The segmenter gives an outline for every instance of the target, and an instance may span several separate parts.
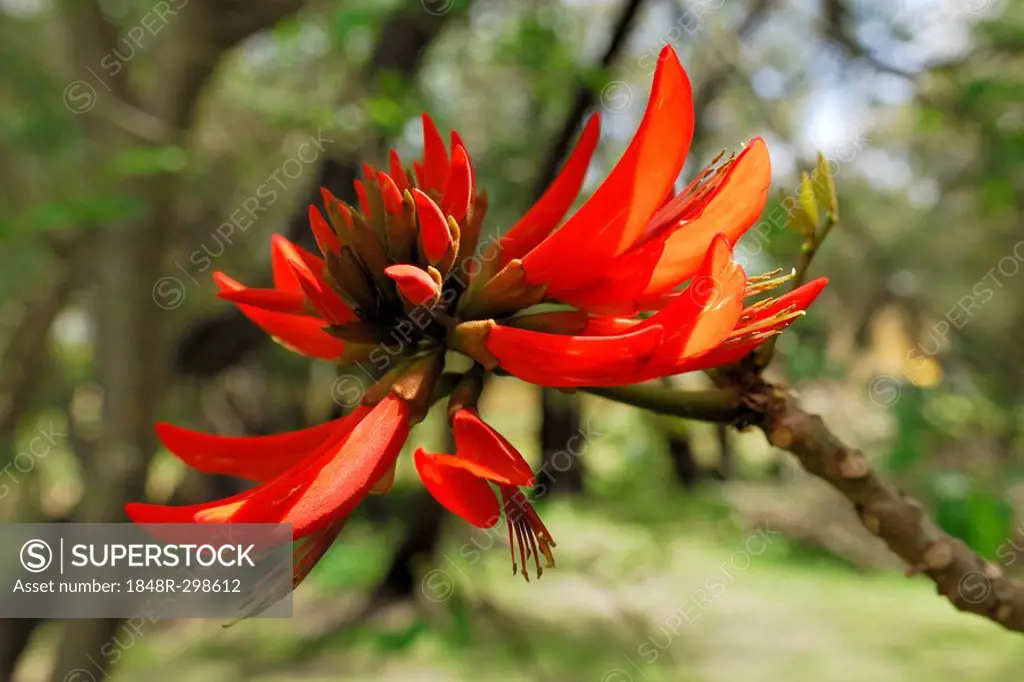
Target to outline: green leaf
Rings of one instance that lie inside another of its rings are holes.
[[[798,197],[798,222],[802,233],[809,241],[816,234],[819,222],[819,212],[814,190],[814,183],[805,170],[802,174]]]
[[[170,172],[179,172],[185,168],[187,160],[187,155],[184,149],[177,145],[157,146],[141,146],[129,148],[119,152],[111,159],[109,167],[116,175],[129,177],[154,175]]]
[[[977,492],[970,496],[968,504],[971,527],[971,534],[967,544],[984,557],[991,559],[995,558],[998,549],[1012,533],[1014,516],[1012,507],[1001,497],[992,493]]]
[[[834,181],[829,169],[828,162],[824,155],[819,151],[817,167],[812,175],[814,193],[818,206],[832,215],[833,219],[838,218],[838,201]]]

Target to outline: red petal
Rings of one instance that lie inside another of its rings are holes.
[[[659,325],[667,330],[663,343],[655,353],[651,361],[652,366],[670,363],[708,351],[723,342],[734,329],[742,311],[746,277],[742,269],[732,258],[732,250],[724,236],[718,235],[713,242],[693,280],[681,296],[638,326]]]
[[[468,155],[463,147],[459,146],[453,149],[451,171],[442,200],[441,207],[444,214],[452,216],[460,224],[467,215],[473,191],[473,178]]]
[[[332,325],[338,325],[357,320],[354,313],[342,299],[332,290],[301,265],[293,261],[289,261],[306,297],[321,316]]]
[[[353,182],[363,216],[368,220],[372,218],[371,214],[365,186],[362,181],[357,179]]]
[[[224,291],[217,294],[219,298],[238,304],[243,304],[264,310],[279,312],[294,315],[307,315],[311,312],[306,308],[306,296],[300,292],[282,291],[275,289],[260,289],[244,288],[233,291]]]
[[[424,486],[437,501],[448,510],[475,526],[482,528],[489,528],[495,525],[501,517],[501,509],[495,492],[487,483],[469,470],[466,463],[461,458],[443,454],[430,453],[418,448],[414,454],[414,462]]]
[[[453,150],[458,146],[462,146],[463,148],[468,150],[468,146],[465,144],[460,135],[457,131],[453,129],[450,134],[450,143]]]
[[[776,323],[758,328],[761,335],[755,338],[742,339],[743,330],[758,322],[766,320],[789,309],[796,310],[804,310],[811,305],[828,283],[827,278],[818,278],[783,296],[756,312],[733,333],[741,335],[738,339],[728,341],[721,345],[695,356],[678,360],[673,366],[662,368],[665,374],[676,374],[684,372],[702,370],[736,362],[770,338],[765,334],[780,330],[792,323],[795,319],[791,317],[781,317]]]
[[[721,186],[699,216],[683,224],[664,238],[664,248],[644,293],[648,295],[669,291],[688,278],[699,265],[709,244],[716,234],[723,233],[731,244],[735,244],[743,234],[755,224],[767,201],[771,177],[770,159],[766,146],[761,138],[755,138],[738,157]]]
[[[322,260],[297,247],[286,239],[276,241],[277,252],[274,257],[280,259],[280,263],[275,261],[275,268],[289,269],[293,280],[298,283],[297,289],[303,293],[324,319],[333,324],[341,324],[356,320],[355,314],[339,295],[327,284],[322,275],[324,264]]]
[[[472,408],[463,408],[457,411],[453,419],[453,430],[458,456],[478,466],[484,472],[477,475],[495,482],[518,486],[535,486],[535,479],[531,468],[517,449],[500,434],[485,423]]]
[[[230,475],[258,482],[266,481],[281,473],[312,452],[328,438],[344,430],[351,430],[356,421],[351,415],[322,424],[293,432],[255,437],[235,437],[207,434],[187,429],[163,422],[157,423],[155,427],[159,439],[167,449],[191,467],[205,473]]]
[[[588,121],[575,147],[552,183],[541,197],[519,221],[509,229],[501,239],[501,256],[503,265],[514,259],[523,257],[546,238],[558,225],[575,201],[581,188],[600,135],[600,114],[594,114]]]
[[[126,505],[126,512],[136,523],[289,523],[293,525],[293,536],[298,539],[316,532],[346,516],[353,510],[396,459],[409,431],[409,408],[406,402],[390,394],[360,419],[350,433],[330,437],[312,455],[268,482],[229,498],[199,505],[176,507],[135,503]]]
[[[470,171],[471,178],[475,179],[475,174],[473,170],[472,158],[468,151],[468,147],[464,142],[459,134],[456,130],[452,130],[450,136],[451,149],[454,151],[457,147],[462,147],[466,155],[467,164]],[[475,184],[471,186],[475,191]]]
[[[303,262],[312,272],[322,272],[325,264],[322,258],[296,245],[282,235],[275,233],[271,239],[271,251],[274,288],[280,290],[301,293],[301,287],[291,268],[288,264],[289,260]]]
[[[421,254],[430,264],[436,264],[444,258],[452,244],[452,237],[446,220],[437,204],[424,193],[418,189],[412,189],[417,209],[419,236],[419,242]]]
[[[577,288],[598,275],[610,260],[633,245],[675,181],[685,161],[693,131],[693,109],[690,83],[672,48],[667,45],[661,54],[645,115],[629,147],[608,177],[583,206],[557,231],[522,258],[529,284],[548,284],[551,296]]]
[[[322,329],[328,324],[318,317],[294,315],[269,311],[240,303],[237,308],[258,326],[292,351],[308,356],[329,360],[334,360],[343,354],[345,347],[342,341],[327,334]],[[214,278],[222,292],[243,290],[244,286],[222,273],[214,272]]]
[[[601,280],[558,296],[561,301],[592,312],[629,313],[651,308],[648,302],[670,291],[691,277],[702,261],[714,236],[722,232],[733,245],[757,221],[766,203],[770,182],[770,162],[766,146],[758,137],[738,156],[732,168],[702,212],[691,220],[661,232],[614,260],[607,268]]]
[[[389,168],[390,175],[401,192],[409,189],[411,185],[403,167],[400,158],[395,150],[391,148],[389,158],[390,163]]]
[[[329,251],[335,253],[340,253],[340,243],[338,237],[333,230],[314,205],[310,205],[309,210],[309,219],[314,236],[321,253],[326,255]]]
[[[424,168],[419,162],[413,161],[413,169],[415,174],[418,187],[425,188],[427,187],[427,183]]]
[[[383,494],[389,492],[393,485],[395,479],[397,460],[383,474],[371,487],[370,494],[377,495]]]
[[[575,336],[548,334],[496,325],[488,333],[487,348],[499,361],[501,367],[518,378],[540,385],[561,387],[591,385],[613,385],[632,382],[630,378],[646,366],[660,343],[664,330],[658,325],[649,326],[616,336]]]
[[[292,589],[298,586],[310,573],[315,566],[331,547],[343,529],[348,519],[342,518],[333,522],[322,529],[302,539],[299,544],[293,551],[292,572],[293,576]]]
[[[380,184],[385,210],[390,214],[395,214],[401,211],[402,203],[402,196],[398,186],[392,178],[388,174],[381,172],[378,176],[378,180]]]
[[[423,175],[421,184],[423,189],[432,189],[440,194],[444,193],[449,176],[450,170],[447,148],[436,126],[428,114],[422,113],[424,140],[424,151],[422,171]]]
[[[385,270],[386,275],[395,281],[400,293],[406,300],[415,305],[426,305],[436,300],[441,294],[440,288],[427,272],[416,266],[404,264],[388,266]]]

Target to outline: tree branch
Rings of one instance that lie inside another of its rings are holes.
[[[732,422],[740,419],[743,413],[739,395],[736,391],[718,390],[684,392],[665,387],[649,385],[633,385],[635,386],[587,387],[581,389],[585,392],[619,402],[625,403],[660,414],[707,422]]]
[[[1013,631],[1024,632],[1024,584],[1005,576],[1001,568],[979,556],[964,543],[942,530],[929,516],[922,503],[890,483],[873,470],[861,451],[845,444],[836,437],[820,417],[803,411],[794,395],[783,387],[765,380],[749,355],[746,360],[715,375],[720,390],[695,393],[681,393],[662,387],[646,385],[582,390],[664,414],[706,421],[751,425],[761,428],[772,445],[792,453],[808,472],[824,480],[849,500],[863,525],[909,565],[908,576],[920,573],[927,575],[958,610],[983,616]]]

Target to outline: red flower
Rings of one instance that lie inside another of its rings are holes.
[[[599,137],[599,117],[593,115],[557,178],[539,201],[498,242],[479,244],[488,199],[477,190],[470,156],[458,135],[452,132],[451,153],[433,122],[424,114],[424,158],[408,173],[392,150],[387,173],[366,166],[365,179],[357,183],[359,210],[323,191],[328,220],[312,207],[309,218],[321,255],[306,252],[279,235],[272,240],[273,289],[252,289],[216,272],[221,294],[285,347],[305,355],[350,364],[372,362],[380,377],[351,415],[297,432],[252,438],[218,437],[160,423],[157,432],[168,450],[202,472],[240,476],[258,485],[228,499],[187,507],[129,504],[126,511],[136,522],[279,522],[292,524],[296,540],[294,583],[299,583],[335,539],[352,510],[368,495],[390,489],[396,460],[412,426],[424,417],[441,380],[447,350],[461,351],[476,363],[458,379],[448,404],[457,453],[414,452],[415,465],[427,489],[448,509],[480,528],[507,521],[514,568],[553,566],[553,540],[520,488],[535,483],[529,466],[512,445],[482,421],[475,410],[486,370],[501,369],[531,383],[562,387],[629,384],[735,362],[801,315],[826,285],[819,279],[779,298],[750,303],[747,299],[775,287],[785,279],[748,278],[731,253],[736,240],[754,224],[765,204],[771,177],[765,142],[755,138],[739,154],[712,165],[678,195],[673,189],[688,152],[693,125],[690,84],[672,49],[662,52],[647,109],[631,144],[608,177],[578,211],[565,218],[577,197]],[[564,304],[561,310],[541,312],[527,310],[540,302]]]

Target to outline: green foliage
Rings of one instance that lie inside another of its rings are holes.
[[[943,529],[962,540],[985,558],[996,560],[998,548],[1006,542],[1014,528],[1014,513],[1012,507],[999,495],[973,490],[971,485],[959,474],[938,474],[933,483],[936,502],[936,521]]]
[[[901,387],[900,399],[892,406],[893,414],[897,428],[896,438],[888,455],[888,467],[893,471],[898,472],[911,469],[926,450],[929,443],[927,439],[928,425],[923,416],[924,398],[923,391],[913,385]]]

